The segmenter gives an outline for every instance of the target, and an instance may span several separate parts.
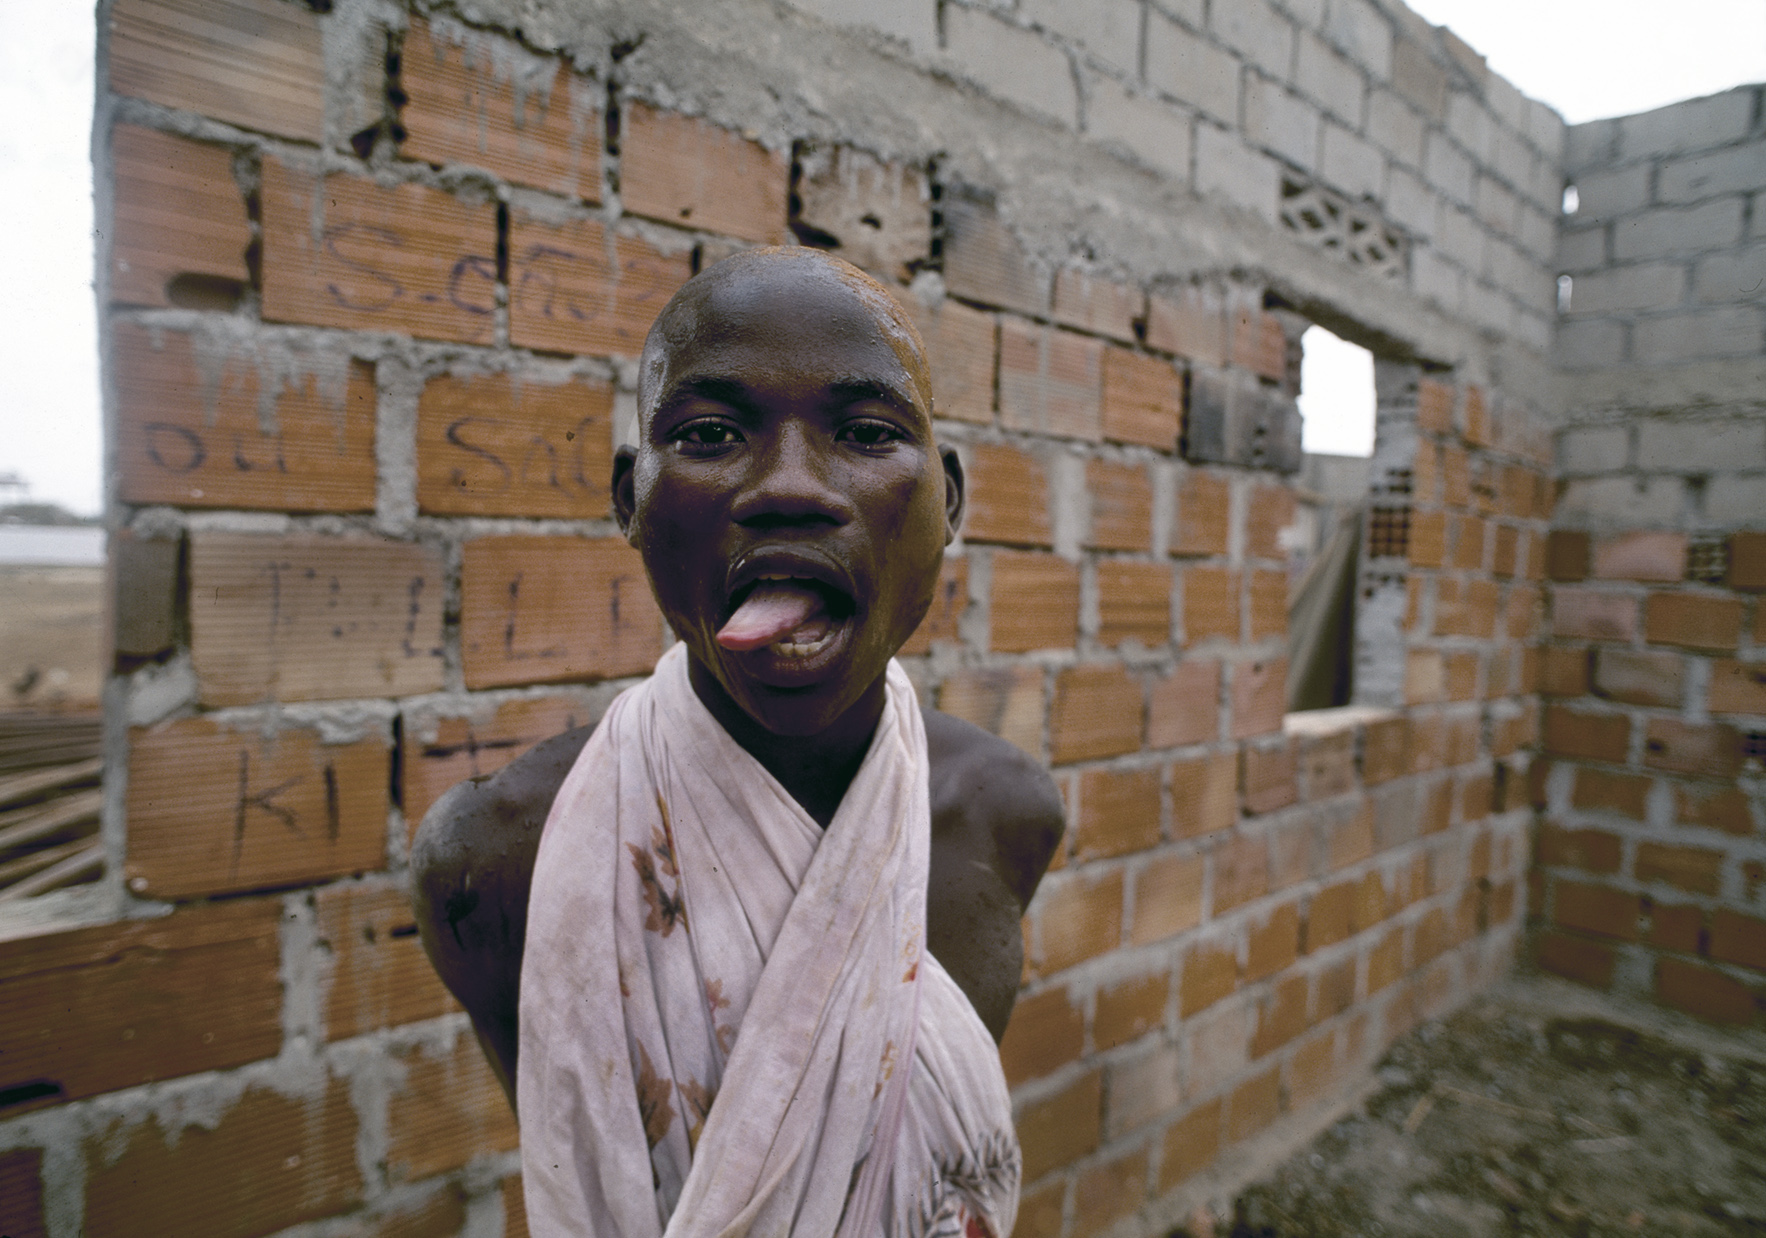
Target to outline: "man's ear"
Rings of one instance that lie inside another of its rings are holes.
[[[616,449],[612,462],[611,481],[611,491],[614,513],[622,533],[630,540],[633,518],[635,510],[635,485],[634,474],[636,455],[634,448],[628,445],[622,445]]]
[[[939,448],[945,476],[945,507],[947,523],[946,544],[950,544],[960,531],[965,508],[965,477],[960,458],[953,447],[947,445]]]

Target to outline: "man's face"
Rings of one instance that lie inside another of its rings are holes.
[[[631,541],[641,551],[663,613],[692,656],[742,710],[777,735],[812,735],[828,728],[876,685],[889,660],[925,615],[961,502],[961,475],[953,457],[943,459],[934,441],[929,408],[910,368],[921,364],[898,333],[893,344],[878,318],[835,269],[815,258],[783,256],[744,265],[740,274],[709,281],[667,352],[631,467],[616,473],[615,500]]]

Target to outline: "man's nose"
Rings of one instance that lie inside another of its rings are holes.
[[[741,524],[764,527],[775,524],[846,524],[854,515],[849,497],[833,482],[829,449],[808,428],[789,424],[770,437],[763,451],[756,455],[755,462],[732,508],[732,518]]]

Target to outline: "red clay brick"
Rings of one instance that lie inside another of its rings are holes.
[[[1072,1163],[1094,1150],[1100,1142],[1102,1098],[1101,1074],[1094,1069],[1052,1097],[1025,1107],[1017,1113],[1016,1126],[1023,1154],[1022,1180],[1029,1184],[1052,1170]]]
[[[1543,738],[1545,752],[1556,755],[1620,763],[1625,761],[1629,746],[1630,720],[1623,714],[1599,714],[1582,712],[1558,705],[1549,705],[1545,712]]]
[[[1163,1023],[1170,985],[1170,976],[1162,971],[1123,982],[1097,991],[1093,1023],[1093,1043],[1095,1050],[1101,1052],[1136,1039]]]
[[[1740,600],[1674,592],[1653,592],[1645,603],[1645,633],[1647,641],[1707,651],[1728,651],[1736,648],[1741,630],[1742,606]]]
[[[878,276],[886,286],[907,284],[930,255],[932,244],[932,191],[924,164],[882,160],[853,146],[814,142],[797,147],[793,161],[795,223],[823,231],[842,258]]]
[[[1495,527],[1492,555],[1492,571],[1496,576],[1507,579],[1515,576],[1519,568],[1519,546],[1520,532],[1514,525],[1500,524]]]
[[[1174,555],[1189,556],[1210,556],[1227,554],[1229,545],[1231,509],[1230,482],[1218,475],[1191,469],[1185,473],[1178,490],[1176,519],[1171,548]]]
[[[1284,657],[1254,662],[1241,662],[1234,665],[1231,686],[1232,711],[1230,733],[1233,738],[1240,739],[1281,731],[1286,706],[1286,684],[1287,662]]]
[[[1356,785],[1353,731],[1345,731],[1335,734],[1301,738],[1300,770],[1305,799],[1314,800],[1334,796],[1353,790]]]
[[[1083,331],[1110,336],[1124,342],[1133,342],[1136,337],[1135,324],[1144,314],[1144,294],[1138,288],[1102,278],[1077,268],[1065,267],[1058,271],[1054,282],[1052,316],[1056,321]]]
[[[1583,768],[1576,771],[1572,803],[1578,809],[1615,812],[1639,821],[1646,818],[1646,803],[1653,780],[1646,776]]]
[[[1178,355],[1205,365],[1220,366],[1226,364],[1226,315],[1221,298],[1214,289],[1190,287],[1167,294],[1153,294],[1148,301],[1147,343],[1149,347]]]
[[[1268,848],[1263,838],[1234,837],[1211,853],[1213,864],[1213,915],[1219,916],[1235,907],[1268,893]]]
[[[1453,545],[1452,566],[1462,570],[1477,571],[1484,566],[1485,522],[1477,517],[1455,517],[1451,520]]]
[[[1294,492],[1286,486],[1257,485],[1251,489],[1246,516],[1246,552],[1249,557],[1285,561],[1288,553],[1281,543],[1281,533],[1295,522],[1297,505]]]
[[[970,192],[947,193],[942,203],[946,232],[943,249],[945,283],[951,295],[1032,315],[1042,315],[1047,311],[1050,292],[1047,279],[1030,261],[1023,244],[999,217],[990,195]]]
[[[1165,451],[1172,451],[1176,445],[1183,409],[1182,375],[1170,362],[1120,348],[1105,347],[1102,364],[1102,436],[1110,441],[1143,444]]]
[[[1050,975],[1120,946],[1123,914],[1123,875],[1120,868],[1101,873],[1090,870],[1071,872],[1043,897],[1040,915],[1042,973]]]
[[[110,144],[113,163],[113,205],[109,268],[109,297],[115,303],[157,306],[173,305],[172,293],[184,287],[173,283],[180,276],[195,276],[223,282],[219,291],[241,292],[251,279],[245,257],[251,238],[245,198],[232,176],[232,154],[228,150],[133,125],[119,124],[111,131]],[[119,14],[131,6],[126,3],[116,7]]]
[[[223,1070],[276,1055],[282,1044],[278,933],[280,900],[253,898],[183,909],[168,917],[13,937],[0,945],[0,1089],[45,1081],[59,1090],[45,1100],[63,1102],[207,1070]]]
[[[1240,1084],[1234,1089],[1228,1101],[1226,1125],[1226,1137],[1230,1144],[1250,1137],[1274,1122],[1280,1112],[1280,1068],[1272,1067],[1266,1071]]]
[[[1094,459],[1086,463],[1086,482],[1091,501],[1090,530],[1086,545],[1097,548],[1143,552],[1151,547],[1152,490],[1146,469],[1139,465]]]
[[[1079,619],[1080,589],[1079,567],[1051,554],[996,552],[992,557],[990,648],[997,652],[1022,652],[1046,648],[1069,648],[1075,641]]]
[[[467,540],[462,551],[460,640],[465,681],[469,688],[554,681],[609,678],[649,672],[662,650],[662,623],[638,554],[620,537],[598,539],[512,535]]]
[[[1222,1120],[1222,1102],[1216,1097],[1197,1107],[1168,1127],[1164,1138],[1159,1183],[1161,1193],[1208,1167],[1218,1155]]]
[[[1724,1024],[1747,1025],[1753,1022],[1763,999],[1759,994],[1724,973],[1705,966],[1665,957],[1656,961],[1656,995],[1662,1002],[1712,1022]]]
[[[1141,685],[1119,666],[1087,665],[1068,668],[1058,674],[1050,725],[1051,757],[1055,764],[1113,756],[1138,750],[1141,742],[1143,706]]]
[[[1236,570],[1218,567],[1190,567],[1183,572],[1182,613],[1185,643],[1192,645],[1215,638],[1236,642],[1240,639],[1240,573]]]
[[[1048,481],[1042,466],[1033,456],[1006,445],[974,444],[967,450],[967,499],[963,533],[966,540],[1046,547],[1053,544],[1048,504]]]
[[[1000,1045],[1000,1056],[1008,1083],[1013,1086],[1048,1075],[1081,1055],[1084,1037],[1084,1013],[1073,1003],[1065,986],[1055,986],[1032,996],[1019,999],[1013,1009],[1006,1033]]]
[[[1219,706],[1220,662],[1191,660],[1181,663],[1169,674],[1154,682],[1150,692],[1147,745],[1152,748],[1177,747],[1214,740],[1219,734]]]
[[[1164,856],[1149,862],[1136,873],[1134,880],[1134,903],[1130,929],[1130,943],[1137,946],[1162,940],[1200,924],[1205,863],[1201,856]]]
[[[986,426],[993,421],[997,339],[997,326],[994,316],[947,299],[928,309],[910,294],[899,298],[914,320],[926,349],[935,398],[934,415]]]
[[[1180,977],[1180,1015],[1186,1019],[1230,995],[1238,988],[1238,966],[1235,946],[1229,941],[1211,943],[1196,943],[1185,956]]]
[[[938,708],[1005,739],[1040,760],[1042,754],[1044,721],[1044,674],[1041,667],[1030,665],[976,668],[957,672],[943,681],[938,692]]]
[[[324,74],[319,18],[314,11],[269,0],[226,0],[193,10],[172,0],[123,0],[110,10],[108,53],[110,88],[119,94],[142,98],[255,130],[316,142],[323,138]]]
[[[1124,854],[1154,846],[1160,839],[1160,771],[1158,766],[1132,770],[1088,770],[1080,775],[1080,811],[1074,843],[1075,859],[1083,860]]]
[[[1228,316],[1232,362],[1268,379],[1279,382],[1286,376],[1286,341],[1279,319],[1252,307],[1242,306]]]
[[[1634,863],[1634,874],[1642,882],[1661,881],[1687,891],[1711,895],[1718,894],[1723,853],[1701,848],[1669,845],[1646,841],[1639,844]]]
[[[1675,783],[1674,788],[1677,821],[1683,824],[1717,829],[1729,834],[1744,837],[1754,832],[1755,827],[1747,793],[1733,784],[1716,785]]]
[[[1561,926],[1597,935],[1634,942],[1639,936],[1639,902],[1637,896],[1611,887],[1559,881],[1555,887],[1555,922]]]
[[[1249,600],[1250,640],[1257,641],[1287,635],[1288,580],[1285,572],[1260,569],[1249,571]]]
[[[1289,1056],[1286,1071],[1286,1085],[1289,1111],[1298,1111],[1335,1092],[1339,1074],[1335,1050],[1335,1034],[1330,1030],[1309,1039]]]
[[[525,1208],[524,1191],[521,1177],[517,1173],[503,1180],[502,1197],[504,1208],[504,1238],[530,1238]]]
[[[663,253],[636,236],[609,235],[601,221],[589,218],[552,223],[517,209],[511,213],[509,232],[509,331],[511,343],[523,347],[567,353],[637,357],[655,316],[692,273],[686,252]]]
[[[1613,948],[1599,943],[1555,933],[1543,933],[1536,939],[1535,952],[1539,966],[1550,972],[1587,985],[1604,989],[1610,986],[1616,958]]]
[[[267,738],[257,730],[230,730],[200,716],[170,721],[132,734],[127,799],[129,834],[125,869],[132,891],[149,897],[176,898],[302,883],[385,866],[390,750],[385,730],[348,744],[324,745],[314,730],[289,728]]]
[[[1395,717],[1367,723],[1363,741],[1362,774],[1363,781],[1370,786],[1378,785],[1411,771],[1412,763],[1410,744],[1412,726],[1405,717]]]
[[[1251,925],[1247,932],[1248,948],[1244,979],[1247,984],[1275,974],[1292,964],[1298,958],[1300,925],[1298,903],[1288,903],[1276,909],[1263,923]]]
[[[1738,532],[1730,535],[1728,542],[1729,560],[1725,583],[1733,590],[1756,592],[1766,590],[1766,532]]]
[[[124,1133],[119,1120],[88,1143],[84,1233],[92,1235],[174,1234],[205,1238],[265,1233],[341,1211],[361,1196],[363,1184],[356,1160],[357,1121],[345,1080],[329,1079],[317,1095],[290,1098],[264,1088],[250,1088],[211,1129],[199,1124],[167,1131],[156,1116]]]
[[[319,183],[312,174],[267,157],[263,164],[261,203],[263,244],[262,315],[267,320],[409,334],[425,338],[487,344],[493,340],[497,281],[495,204],[488,201],[474,205],[414,182],[387,188],[371,180],[336,172]]]
[[[1446,435],[1454,432],[1453,417],[1455,398],[1454,388],[1447,384],[1425,378],[1418,381],[1416,414],[1418,426],[1433,433]]]
[[[1696,906],[1655,903],[1651,899],[1646,907],[1647,924],[1645,940],[1654,947],[1690,954],[1700,953],[1700,935],[1704,928],[1704,912]]]
[[[580,379],[551,386],[501,373],[460,377],[445,375],[428,381],[419,398],[417,428],[417,500],[423,512],[456,515],[501,515],[574,519],[606,518],[610,509],[609,477],[613,448],[612,388],[603,383]]]
[[[1595,578],[1673,583],[1682,580],[1686,558],[1686,536],[1680,533],[1636,531],[1602,539],[1595,545],[1592,574]]]
[[[1570,698],[1589,694],[1591,682],[1591,652],[1587,647],[1551,645],[1544,648],[1541,672],[1541,688],[1546,695]]]
[[[898,651],[903,657],[929,652],[933,641],[957,643],[961,639],[959,625],[969,603],[968,576],[968,561],[966,557],[946,555],[941,564],[939,578],[928,612],[914,632]]]
[[[1098,641],[1107,646],[1117,646],[1132,639],[1145,648],[1154,649],[1167,645],[1171,638],[1171,614],[1172,568],[1166,563],[1148,563],[1120,560],[1100,560],[1095,566],[1098,594],[1099,620]]]
[[[1368,951],[1366,994],[1372,996],[1396,981],[1403,973],[1403,929],[1395,928],[1386,933],[1380,941]]]
[[[1302,948],[1306,953],[1319,950],[1346,939],[1351,935],[1358,882],[1346,881],[1319,890],[1309,901],[1303,932]]]
[[[1286,1044],[1307,1028],[1308,978],[1301,973],[1285,977],[1275,985],[1259,1007],[1256,1031],[1251,1041],[1250,1054],[1253,1059],[1261,1058]]]
[[[474,1036],[460,1034],[451,1050],[432,1052],[418,1045],[395,1056],[403,1071],[403,1081],[388,1098],[386,1164],[390,1181],[410,1181],[458,1169],[473,1157],[512,1151],[518,1143],[514,1114]]]
[[[1101,438],[1102,368],[1103,343],[1094,339],[1008,317],[1001,325],[999,384],[1000,423],[1009,429],[1095,441]]]
[[[1297,801],[1296,764],[1294,748],[1290,743],[1284,742],[1276,746],[1246,747],[1241,754],[1241,784],[1245,809],[1250,814],[1269,813]]]
[[[1471,504],[1471,487],[1470,458],[1463,448],[1448,444],[1442,447],[1442,472],[1444,501],[1451,507],[1465,508]]]
[[[1741,735],[1735,728],[1722,724],[1694,724],[1670,718],[1652,718],[1647,721],[1643,760],[1645,765],[1674,772],[1723,778],[1734,777],[1741,765]]]
[[[1766,714],[1766,662],[1743,663],[1732,659],[1713,660],[1708,691],[1708,705],[1712,712],[1757,715]]]
[[[1709,952],[1711,957],[1718,961],[1766,970],[1766,920],[1725,909],[1713,912],[1710,929]]]
[[[318,938],[330,954],[324,1009],[327,1039],[343,1039],[398,1025],[437,1017],[460,1009],[430,966],[416,932],[415,918],[405,889],[389,884],[340,884],[325,888],[316,895]]]
[[[621,115],[620,195],[623,208],[632,213],[682,226],[764,243],[784,243],[789,239],[786,226],[789,162],[786,156],[699,119],[663,112],[637,102],[628,102]]]
[[[1312,1020],[1315,1024],[1322,1022],[1348,1009],[1354,1004],[1356,984],[1356,960],[1351,955],[1317,972]]]
[[[1560,582],[1574,582],[1586,579],[1589,572],[1590,550],[1590,536],[1585,532],[1562,530],[1551,530],[1546,539],[1546,573],[1549,579]]]
[[[43,1187],[41,1173],[43,1152],[40,1148],[12,1150],[0,1155],[0,1231],[12,1238],[46,1238],[47,1230],[43,1206]]]
[[[1112,1161],[1089,1167],[1079,1173],[1074,1186],[1074,1233],[1101,1233],[1119,1220],[1136,1212],[1144,1201],[1148,1168],[1148,1151],[1143,1148],[1125,1154]]]
[[[214,342],[205,343],[202,372],[189,334],[120,322],[112,325],[111,359],[117,390],[116,463],[120,495],[125,501],[195,507],[266,508],[297,511],[371,511],[375,503],[375,385],[372,365],[342,356],[293,355],[290,374],[276,375],[263,359],[244,351],[216,358]],[[266,420],[259,411],[266,400],[274,416]]]
[[[1552,594],[1552,634],[1560,638],[1629,641],[1635,637],[1637,630],[1637,600],[1630,596],[1579,588],[1557,587]]]
[[[1593,685],[1594,694],[1631,704],[1679,707],[1682,695],[1683,663],[1682,656],[1671,652],[1604,648],[1596,651]]]
[[[1065,1203],[1069,1184],[1064,1176],[1047,1181],[1042,1187],[1027,1191],[1021,1196],[1013,1238],[1062,1238],[1065,1222]]]
[[[1466,387],[1464,407],[1464,438],[1470,445],[1486,447],[1492,445],[1492,417],[1482,388],[1474,385]]]
[[[1180,838],[1195,837],[1230,828],[1237,818],[1237,764],[1235,755],[1230,751],[1174,762],[1171,767],[1171,778],[1174,836]]]
[[[1616,835],[1604,831],[1591,829],[1570,830],[1548,823],[1541,827],[1537,847],[1537,863],[1546,866],[1579,868],[1586,872],[1611,874],[1618,872],[1621,855],[1621,841]]]

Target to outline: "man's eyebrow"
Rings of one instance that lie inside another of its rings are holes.
[[[872,400],[890,404],[902,413],[912,413],[921,411],[915,403],[899,389],[889,383],[867,378],[838,379],[830,384],[830,390],[841,404],[849,404]]]
[[[671,411],[675,407],[692,399],[704,399],[740,408],[746,407],[751,398],[748,388],[738,380],[714,376],[689,376],[671,384],[656,402],[655,413]]]

